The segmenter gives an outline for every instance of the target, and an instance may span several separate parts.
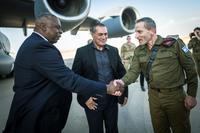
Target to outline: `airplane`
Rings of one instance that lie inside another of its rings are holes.
[[[12,76],[13,72],[14,64],[14,60],[12,56],[10,54],[10,43],[8,38],[1,32],[0,33],[0,75]]]
[[[91,0],[0,0],[0,27],[22,28],[25,36],[27,35],[27,28],[34,28],[34,21],[37,17],[46,12],[50,13],[56,16],[60,19],[62,26],[62,31],[70,31],[72,35],[76,35],[78,31],[83,30],[88,30],[91,25],[96,22],[100,22],[106,25],[108,30],[109,38],[113,38],[120,37],[130,34],[134,32],[135,20],[139,17],[139,13],[135,8],[131,6],[121,7],[114,8],[107,12],[106,15],[96,18],[88,16],[91,6]],[[12,56],[11,58],[10,51],[10,43],[7,37],[2,33],[0,33],[0,71],[0,75],[8,75],[13,72],[14,64],[14,60]]]

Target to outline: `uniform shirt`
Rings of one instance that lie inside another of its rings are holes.
[[[195,37],[196,38],[193,38],[189,41],[188,46],[188,48],[193,50],[193,55],[196,56],[200,56],[200,40]]]
[[[124,43],[121,48],[121,56],[122,60],[131,60],[134,55],[134,51],[136,47],[134,43]]]
[[[196,96],[196,94],[198,83],[197,74],[195,68],[195,64],[193,60],[190,52],[187,48],[182,41],[183,40],[178,39],[170,46],[164,46],[163,43],[163,38],[159,35],[158,38],[155,43],[154,45],[159,45],[157,55],[152,65],[152,67],[150,71],[149,78],[150,78],[149,83],[150,88],[157,88],[162,89],[173,88],[178,87],[183,85],[187,82],[188,86],[188,88],[187,93],[192,96]],[[138,46],[135,50],[135,54],[133,58],[132,63],[129,70],[125,76],[121,79],[125,82],[125,85],[127,85],[133,82],[134,83],[142,70],[146,77],[146,72],[147,64],[150,54],[151,56],[151,51],[148,50],[148,48],[147,43],[146,45],[142,45]],[[186,75],[187,80],[185,78],[185,73]]]

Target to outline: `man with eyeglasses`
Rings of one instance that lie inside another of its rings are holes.
[[[103,83],[108,83],[116,78],[118,79],[122,77],[126,72],[126,71],[121,61],[118,51],[118,49],[107,44],[106,43],[108,36],[107,28],[104,24],[100,23],[95,23],[90,30],[93,40],[90,44],[77,49],[72,69],[74,72],[86,78],[102,82]],[[85,110],[85,111],[89,126],[89,133],[104,133],[103,122],[105,125],[106,133],[118,133],[118,128],[117,124],[118,120],[118,98],[120,97],[115,96],[111,96],[107,95],[103,96],[97,95],[78,95],[77,99],[79,103]],[[127,92],[121,96],[127,95]],[[123,100],[122,104],[125,104]],[[119,98],[122,99],[124,98]]]

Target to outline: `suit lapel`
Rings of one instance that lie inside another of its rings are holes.
[[[108,53],[108,56],[110,64],[112,68],[112,70],[115,66],[114,67],[115,63],[114,62],[115,58],[113,54],[115,52],[111,50],[113,49],[109,47],[109,49],[107,53]]]
[[[98,69],[97,67],[97,63],[96,58],[95,51],[93,47],[93,43],[92,43],[88,45],[88,56],[89,62],[90,60],[95,71],[96,73]]]

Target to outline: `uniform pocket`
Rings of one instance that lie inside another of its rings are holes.
[[[140,67],[141,65],[142,70],[146,70],[146,68],[148,57],[144,56],[145,57],[139,57]]]
[[[172,52],[168,51],[164,52],[158,52],[157,59],[163,59],[168,58],[172,58],[173,54]]]
[[[182,89],[178,90],[176,92],[175,100],[176,98],[177,102],[183,102],[184,104],[184,100],[186,95],[184,90]]]

